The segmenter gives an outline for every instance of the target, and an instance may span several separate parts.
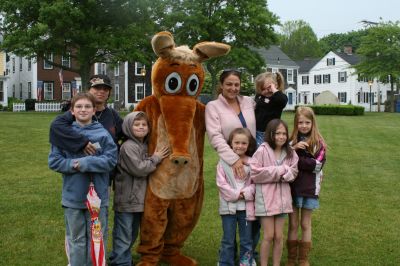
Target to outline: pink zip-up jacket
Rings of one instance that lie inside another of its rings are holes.
[[[245,165],[246,177],[244,187],[240,189],[236,187],[235,175],[234,177],[233,169],[227,163],[222,160],[221,159],[217,165],[216,182],[219,189],[219,197],[220,201],[219,208],[219,214],[222,215],[232,214],[236,214],[237,208],[237,204],[239,196],[241,191],[243,191],[244,198],[246,209],[246,219],[250,221],[255,220],[255,210],[254,203],[255,185],[251,182],[250,175],[250,167]]]
[[[281,164],[277,165],[277,159],[272,148],[265,141],[257,150],[249,161],[251,169],[251,180],[256,184],[255,205],[255,216],[271,216],[280,214],[293,212],[291,192],[289,182],[292,182],[296,178],[298,171],[297,165],[298,159],[297,153],[293,151],[291,157],[285,156]]]
[[[238,155],[234,153],[227,143],[229,136],[233,129],[243,127],[237,114],[230,106],[224,97],[220,94],[217,99],[208,103],[205,110],[205,118],[207,134],[211,145],[217,152],[220,158],[222,159],[230,165],[232,165],[239,159]],[[241,111],[245,119],[248,128],[255,139],[256,125],[254,110],[255,103],[253,99],[247,96],[237,96]]]

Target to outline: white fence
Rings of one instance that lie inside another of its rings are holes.
[[[35,111],[40,112],[57,112],[61,111],[61,103],[57,102],[46,102],[42,103],[35,103]],[[13,112],[17,112],[26,111],[25,103],[13,103]],[[109,103],[106,105],[110,108],[114,108],[114,103]]]
[[[13,103],[13,112],[19,112],[24,111],[26,110],[25,103]]]
[[[35,103],[35,111],[42,112],[56,112],[61,111],[61,103],[53,102],[50,102],[46,103]]]

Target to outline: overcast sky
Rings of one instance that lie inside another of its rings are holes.
[[[268,0],[268,7],[270,11],[279,17],[282,24],[286,21],[291,20],[297,20],[301,19],[309,23],[319,39],[331,33],[345,33],[350,31],[362,29],[364,25],[359,21],[364,20],[379,22],[381,17],[383,21],[395,21],[400,20],[400,0],[377,0],[373,1],[369,0]]]

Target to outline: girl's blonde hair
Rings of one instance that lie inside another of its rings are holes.
[[[249,144],[247,150],[245,154],[250,157],[253,155],[256,149],[256,142],[254,138],[251,134],[250,130],[247,128],[235,128],[230,134],[227,142],[230,147],[232,148],[232,141],[235,135],[241,134],[245,135],[248,139],[249,140]]]
[[[260,95],[266,79],[271,79],[274,84],[276,85],[277,89],[283,92],[284,91],[285,83],[284,79],[281,73],[279,72],[274,73],[270,72],[265,72],[258,75],[257,76],[255,80],[256,93]]]
[[[290,138],[291,142],[292,142],[292,146],[296,144],[298,141],[298,124],[299,118],[301,115],[308,119],[312,122],[311,130],[306,142],[308,143],[307,151],[313,155],[321,148],[324,142],[324,140],[318,129],[316,118],[316,117],[312,108],[308,107],[298,107],[296,110],[294,120],[294,125],[292,134]]]

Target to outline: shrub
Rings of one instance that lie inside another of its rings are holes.
[[[3,106],[4,105],[0,104],[0,111],[3,111]]]
[[[24,101],[16,98],[10,97],[8,97],[8,110],[13,111],[13,103],[24,103]]]
[[[318,115],[344,115],[348,116],[357,115],[363,115],[364,113],[364,107],[351,105],[307,105]],[[298,106],[294,107],[297,109]]]
[[[34,99],[26,99],[25,101],[26,111],[35,110],[35,106],[36,100]]]

